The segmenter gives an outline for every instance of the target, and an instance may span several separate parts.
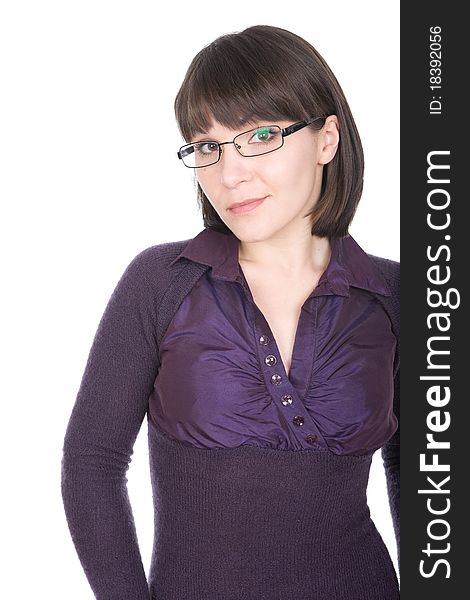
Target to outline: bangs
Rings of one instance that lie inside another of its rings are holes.
[[[280,50],[279,46],[267,47],[266,42],[248,37],[241,48],[228,37],[224,37],[203,50],[196,56],[191,64],[175,101],[176,118],[183,138],[189,143],[196,135],[206,133],[215,121],[228,128],[236,130],[259,119],[288,120],[301,120],[315,115],[306,114],[302,102],[304,94],[297,82],[305,82],[305,73],[302,73],[298,63]]]

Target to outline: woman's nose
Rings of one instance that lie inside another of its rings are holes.
[[[222,182],[229,187],[231,187],[241,180],[245,180],[251,176],[252,166],[249,161],[251,159],[241,155],[235,146],[236,142],[231,144],[227,144],[222,147],[222,154],[219,162]]]

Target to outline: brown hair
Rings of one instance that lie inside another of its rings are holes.
[[[238,129],[256,118],[298,121],[321,115],[337,115],[341,140],[334,158],[324,166],[320,198],[310,213],[312,220],[311,233],[320,237],[336,238],[346,236],[362,193],[364,164],[362,145],[351,111],[337,79],[316,49],[304,39],[285,29],[266,25],[256,25],[239,32],[222,35],[206,46],[193,58],[175,100],[175,112],[178,128],[188,144],[196,134],[203,133],[210,128],[213,119],[226,127]],[[224,232],[230,232],[210,203],[199,184],[197,184],[198,201],[201,207],[205,227]],[[309,127],[318,128],[324,124],[324,120],[313,122]]]

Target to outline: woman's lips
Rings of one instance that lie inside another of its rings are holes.
[[[265,199],[266,198],[262,198],[262,199],[251,202],[243,205],[237,206],[234,207],[229,209],[232,213],[237,214],[241,214],[249,212],[253,210],[262,203]]]

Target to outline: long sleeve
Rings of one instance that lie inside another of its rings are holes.
[[[132,510],[128,497],[126,472],[129,466],[134,444],[147,410],[148,401],[158,369],[158,351],[156,337],[156,317],[155,296],[152,292],[155,283],[149,268],[148,252],[144,250],[131,261],[117,284],[102,316],[90,350],[86,366],[65,434],[61,467],[61,489],[66,517],[74,545],[89,583],[97,600],[148,600],[150,596],[140,553]]]
[[[387,490],[392,518],[397,547],[398,567],[400,572],[400,427],[389,441],[382,447],[381,452],[386,476]],[[400,418],[399,410],[400,402],[400,372],[399,369],[395,379],[394,404],[394,412],[399,422]]]
[[[393,368],[395,376],[394,383],[393,411],[398,421],[398,427],[393,435],[381,449],[381,453],[385,471],[388,497],[397,547],[398,569],[400,573],[400,263],[395,261],[375,256],[369,255],[381,271],[387,282],[391,291],[391,296],[383,298],[381,300],[391,320],[392,328],[397,339],[396,353]]]

